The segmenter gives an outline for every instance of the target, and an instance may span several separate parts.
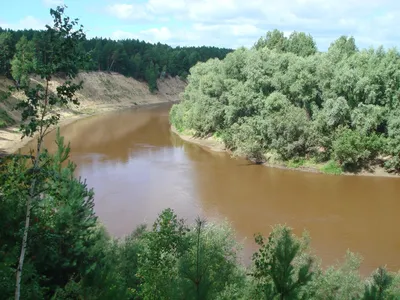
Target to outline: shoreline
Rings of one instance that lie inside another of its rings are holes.
[[[180,95],[186,87],[186,83],[177,77],[168,77],[157,81],[158,88],[157,92],[151,93],[147,84],[114,72],[107,72],[96,71],[92,72],[80,72],[75,79],[76,82],[83,81],[85,85],[74,95],[79,99],[80,105],[76,106],[71,104],[65,107],[57,107],[52,111],[60,114],[60,119],[57,126],[52,126],[51,131],[55,128],[67,125],[80,119],[92,116],[125,109],[132,109],[152,105],[156,105],[164,103],[174,103],[179,100]],[[3,156],[14,153],[31,141],[35,137],[26,137],[21,140],[22,135],[18,128],[21,123],[21,113],[14,108],[18,101],[26,97],[20,92],[16,92],[11,94],[6,101],[0,103],[0,112],[4,112],[0,119],[5,115],[13,120],[13,124],[4,128],[0,128],[0,156]],[[0,95],[6,92],[12,83],[9,79],[0,76]],[[64,78],[54,77],[49,83],[49,90],[54,93],[59,85],[64,82]],[[41,79],[32,76],[31,80],[36,83],[41,83]]]
[[[119,111],[126,109],[131,109],[148,107],[166,104],[172,104],[178,102],[178,100],[174,101],[169,101],[168,100],[159,102],[135,104],[129,103],[123,104],[119,103],[115,103],[115,105],[98,105],[94,110],[90,110],[90,112],[85,112],[85,110],[74,112],[76,113],[69,113],[66,111],[61,112],[60,122],[55,126],[50,127],[48,133],[54,130],[58,127],[62,127],[83,119],[94,116],[96,116]],[[19,131],[19,124],[9,127],[0,129],[0,157],[16,153],[20,149],[26,146],[28,143],[37,138],[37,132],[31,137],[25,137],[21,139],[22,134]]]
[[[374,172],[369,172],[364,170],[358,173],[343,172],[338,175],[325,173],[316,167],[308,166],[293,167],[287,166],[283,164],[277,163],[264,162],[260,164],[261,166],[285,170],[291,171],[311,173],[326,175],[343,176],[361,176],[370,177],[393,178],[400,178],[400,175],[395,174],[391,174],[387,172],[381,167],[375,169]],[[225,145],[223,143],[212,138],[198,138],[180,133],[172,124],[169,129],[180,138],[185,141],[199,146],[213,152],[225,152],[232,155],[232,152],[226,149]],[[249,160],[244,157],[240,157]]]

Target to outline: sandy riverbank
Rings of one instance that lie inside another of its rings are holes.
[[[227,150],[223,142],[219,141],[212,137],[206,138],[197,138],[190,135],[180,133],[174,126],[171,126],[171,131],[181,138],[183,140],[200,146],[210,151],[222,152],[226,152],[233,156],[233,154],[231,151]],[[308,165],[297,167],[292,167],[288,166],[283,163],[274,163],[267,162],[260,164],[263,166],[288,170],[325,174],[320,168],[324,165],[323,164],[315,165]],[[387,172],[383,167],[379,166],[372,166],[370,170],[363,170],[357,173],[343,172],[339,175],[354,176],[364,176],[387,177],[396,177],[400,178],[400,174],[392,174]]]
[[[60,115],[60,121],[59,126],[63,126],[86,117],[130,108],[178,101],[180,93],[184,90],[186,83],[177,78],[169,78],[158,81],[158,92],[154,94],[149,92],[147,84],[121,75],[116,73],[94,72],[88,73],[80,73],[76,80],[83,80],[84,84],[83,89],[78,92],[77,96],[80,102],[79,106],[72,105],[68,108],[56,110]],[[13,94],[7,102],[0,107],[8,113],[18,123],[14,126],[0,129],[0,155],[13,153],[28,143],[33,138],[25,138],[21,140],[21,134],[18,129],[18,124],[20,120],[20,115],[16,112],[12,110],[13,105],[17,102],[21,94]],[[0,90],[5,90],[11,83],[2,77],[0,84]],[[61,79],[56,79],[50,84],[51,90],[54,90],[60,85]]]

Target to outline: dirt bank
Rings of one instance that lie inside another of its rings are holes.
[[[200,146],[206,149],[211,151],[222,152],[226,152],[233,156],[233,153],[227,149],[222,141],[217,140],[213,137],[205,138],[198,138],[194,137],[188,133],[181,133],[173,126],[171,126],[171,131],[181,138],[183,140]],[[327,174],[320,169],[325,165],[323,164],[312,164],[307,162],[303,165],[298,167],[293,167],[289,166],[283,162],[266,162],[261,164],[267,167],[283,169],[296,171],[316,173]],[[354,176],[364,176],[387,177],[399,177],[400,179],[400,174],[392,174],[387,172],[383,167],[379,166],[371,166],[370,170],[363,170],[357,173],[343,172],[339,175]]]
[[[225,145],[221,142],[211,137],[209,138],[196,138],[189,134],[183,134],[177,131],[177,129],[173,126],[171,126],[171,131],[177,135],[183,140],[191,143],[196,144],[204,148],[217,152],[227,152]]]
[[[83,89],[78,92],[77,96],[80,102],[79,106],[72,105],[68,108],[57,111],[61,116],[60,126],[88,116],[138,106],[178,101],[180,93],[184,90],[186,83],[177,78],[168,78],[158,81],[158,92],[154,94],[149,92],[147,84],[125,76],[115,73],[95,72],[85,73],[78,74],[76,81],[84,80]],[[0,105],[0,111],[7,116],[7,120],[15,125],[4,128],[0,128],[0,155],[5,154],[13,153],[26,144],[31,139],[27,138],[21,139],[21,135],[18,130],[18,123],[21,121],[20,114],[13,109],[18,100],[23,97],[22,93],[15,93]],[[8,89],[12,82],[4,78],[0,78],[0,92],[4,94]],[[60,84],[63,79],[55,78],[50,85],[50,89],[54,91]],[[32,78],[35,82],[40,80]]]

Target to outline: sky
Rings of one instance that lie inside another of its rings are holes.
[[[382,45],[386,48],[398,46],[400,41],[400,0],[229,0],[14,0],[10,1],[0,0],[0,27],[15,29],[31,28],[36,29],[43,29],[46,24],[51,24],[49,9],[61,4],[67,5],[66,14],[72,18],[78,18],[85,29],[87,37],[102,37],[116,39],[132,38],[155,43],[159,42],[175,46],[211,46],[237,48],[241,46],[250,47],[269,30],[277,29],[283,31],[288,36],[294,31],[310,33],[314,38],[320,51],[326,51],[331,43],[342,35],[353,36],[360,48],[376,47]]]

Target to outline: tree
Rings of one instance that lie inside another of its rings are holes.
[[[333,129],[341,125],[345,126],[349,124],[350,118],[350,109],[346,100],[344,97],[340,97],[336,99],[327,99],[324,104],[322,112],[325,118],[327,126]]]
[[[352,55],[358,51],[358,48],[356,47],[355,40],[353,37],[341,36],[341,37],[332,43],[331,44],[328,50],[328,53],[333,61],[337,62],[343,59],[347,58]]]
[[[387,293],[390,287],[393,280],[393,276],[388,273],[386,269],[380,267],[374,272],[370,281],[365,286],[365,291],[363,297],[364,300],[377,300],[390,299],[388,293]]]
[[[209,224],[204,220],[197,218],[195,223],[185,237],[187,241],[187,248],[179,260],[179,273],[182,281],[183,299],[216,299],[228,289],[231,291],[231,299],[235,299],[242,295],[239,291],[232,293],[234,287],[243,286],[243,274],[238,266],[238,253],[239,247],[235,240],[232,230],[225,224],[221,226],[213,224]]]
[[[12,34],[9,32],[3,32],[1,33],[0,34],[0,74],[5,74],[8,78],[10,75],[10,63],[12,58],[14,54],[14,52],[12,40]]]
[[[195,136],[210,136],[215,134],[222,138],[226,148],[252,160],[262,161],[265,153],[269,158],[277,153],[282,160],[299,159],[315,159],[322,162],[332,160],[340,161],[349,168],[379,164],[384,165],[388,171],[396,172],[400,170],[400,159],[398,148],[398,101],[400,94],[397,88],[400,82],[400,53],[395,49],[385,50],[381,47],[377,49],[358,50],[352,37],[343,36],[331,44],[328,52],[318,54],[312,37],[304,33],[293,32],[288,39],[280,30],[269,31],[252,49],[240,48],[229,54],[222,60],[210,60],[192,67],[182,102],[171,111],[171,123],[181,131],[188,129],[193,131]],[[382,154],[383,159],[375,160],[378,154]],[[339,128],[349,128],[349,131],[343,131]]]
[[[25,86],[29,85],[29,77],[34,69],[36,64],[35,50],[33,41],[28,41],[26,37],[23,35],[16,45],[16,52],[11,62],[11,70],[13,78],[17,81],[18,85]]]
[[[296,54],[296,55],[305,57],[307,56],[314,55],[317,51],[316,43],[315,42],[311,35],[307,35],[303,32],[299,32],[293,31],[295,32],[292,32],[288,39],[287,44],[287,51]]]
[[[30,298],[34,299],[50,297],[57,288],[65,286],[69,280],[75,276],[89,273],[96,261],[90,254],[90,249],[93,245],[97,237],[93,234],[97,219],[93,211],[93,191],[89,190],[84,182],[74,177],[75,165],[67,161],[70,148],[64,144],[63,139],[57,130],[56,140],[57,150],[53,155],[43,150],[39,158],[40,172],[33,175],[28,156],[16,155],[10,158],[5,163],[6,170],[2,170],[4,175],[0,179],[0,194],[4,195],[5,199],[0,199],[0,208],[2,212],[10,214],[1,219],[1,228],[0,235],[4,244],[0,247],[0,251],[4,251],[0,259],[0,285],[7,300],[15,290],[15,285],[11,286],[8,273],[15,272],[15,259],[18,255],[22,237],[21,222],[24,218],[24,203],[20,200],[29,197],[31,179],[36,178],[36,190],[41,193],[40,201],[36,201],[31,210],[31,218],[24,270],[21,282],[21,298]]]
[[[400,118],[399,120],[400,112],[399,108],[390,113],[388,120],[388,124],[387,128],[388,132],[388,145],[387,143],[388,152],[391,156],[390,160],[385,163],[386,167],[391,171],[396,171],[400,170]]]
[[[336,137],[333,142],[332,148],[333,152],[333,156],[344,168],[358,170],[367,160],[375,158],[382,146],[382,140],[375,134],[368,136],[347,127],[339,127],[336,134]]]
[[[148,83],[150,92],[153,92],[157,90],[157,72],[153,63],[150,63],[145,72],[145,78]]]
[[[364,134],[370,134],[377,131],[384,122],[384,117],[385,111],[383,107],[369,104],[360,103],[358,107],[353,110],[351,114],[351,120],[352,126],[360,132]]]
[[[257,279],[258,287],[263,297],[267,299],[273,299],[277,297],[282,300],[287,299],[299,299],[304,292],[305,287],[312,281],[313,277],[312,264],[313,262],[310,256],[304,254],[307,244],[306,239],[298,239],[292,234],[291,229],[285,226],[275,226],[266,241],[261,235],[257,235],[255,239],[260,248],[258,252],[253,255],[254,269],[253,276]]]
[[[75,30],[78,25],[78,19],[72,20],[64,14],[64,7],[59,7],[55,10],[51,9],[50,13],[53,18],[53,27],[46,26],[47,30],[43,33],[43,40],[35,47],[38,54],[38,60],[32,70],[33,73],[39,76],[44,80],[44,84],[38,84],[33,88],[27,83],[22,87],[27,98],[18,103],[17,109],[21,110],[23,123],[20,128],[23,136],[32,136],[38,132],[36,152],[32,164],[31,172],[38,175],[32,176],[26,202],[26,212],[20,256],[16,273],[16,278],[15,299],[19,299],[21,283],[24,261],[28,243],[28,235],[30,227],[31,212],[33,203],[41,199],[41,190],[38,189],[38,184],[40,180],[39,176],[43,167],[41,164],[42,148],[43,139],[48,132],[50,127],[57,124],[59,120],[59,115],[51,112],[53,107],[57,105],[66,105],[70,103],[78,104],[78,100],[75,97],[75,92],[81,88],[82,83],[76,84],[71,81],[77,74],[77,68],[81,59],[78,54],[78,44],[85,36],[82,26]],[[53,75],[62,72],[66,75],[67,79],[64,83],[58,87],[56,92],[52,93],[49,88],[49,83]],[[22,46],[17,53],[16,58],[23,56],[23,48]],[[22,72],[15,75],[20,77]]]
[[[358,255],[351,252],[347,251],[344,263],[330,266],[324,271],[319,271],[314,278],[314,280],[309,289],[313,291],[313,299],[320,300],[347,300],[360,299],[362,298],[363,286],[362,280],[359,272],[359,268],[362,261],[362,258]]]
[[[166,209],[160,213],[157,219],[153,225],[153,229],[144,235],[144,251],[139,260],[138,277],[143,280],[140,293],[143,299],[176,299],[181,292],[181,286],[179,283],[178,267],[177,262],[186,248],[184,237],[188,230],[183,221],[179,219],[172,209]]]
[[[271,50],[274,49],[279,52],[283,52],[287,51],[287,39],[284,35],[284,33],[276,29],[272,30],[274,31],[269,31],[267,32],[265,37],[260,38],[255,45],[254,44],[255,49],[260,49],[266,47]]]

